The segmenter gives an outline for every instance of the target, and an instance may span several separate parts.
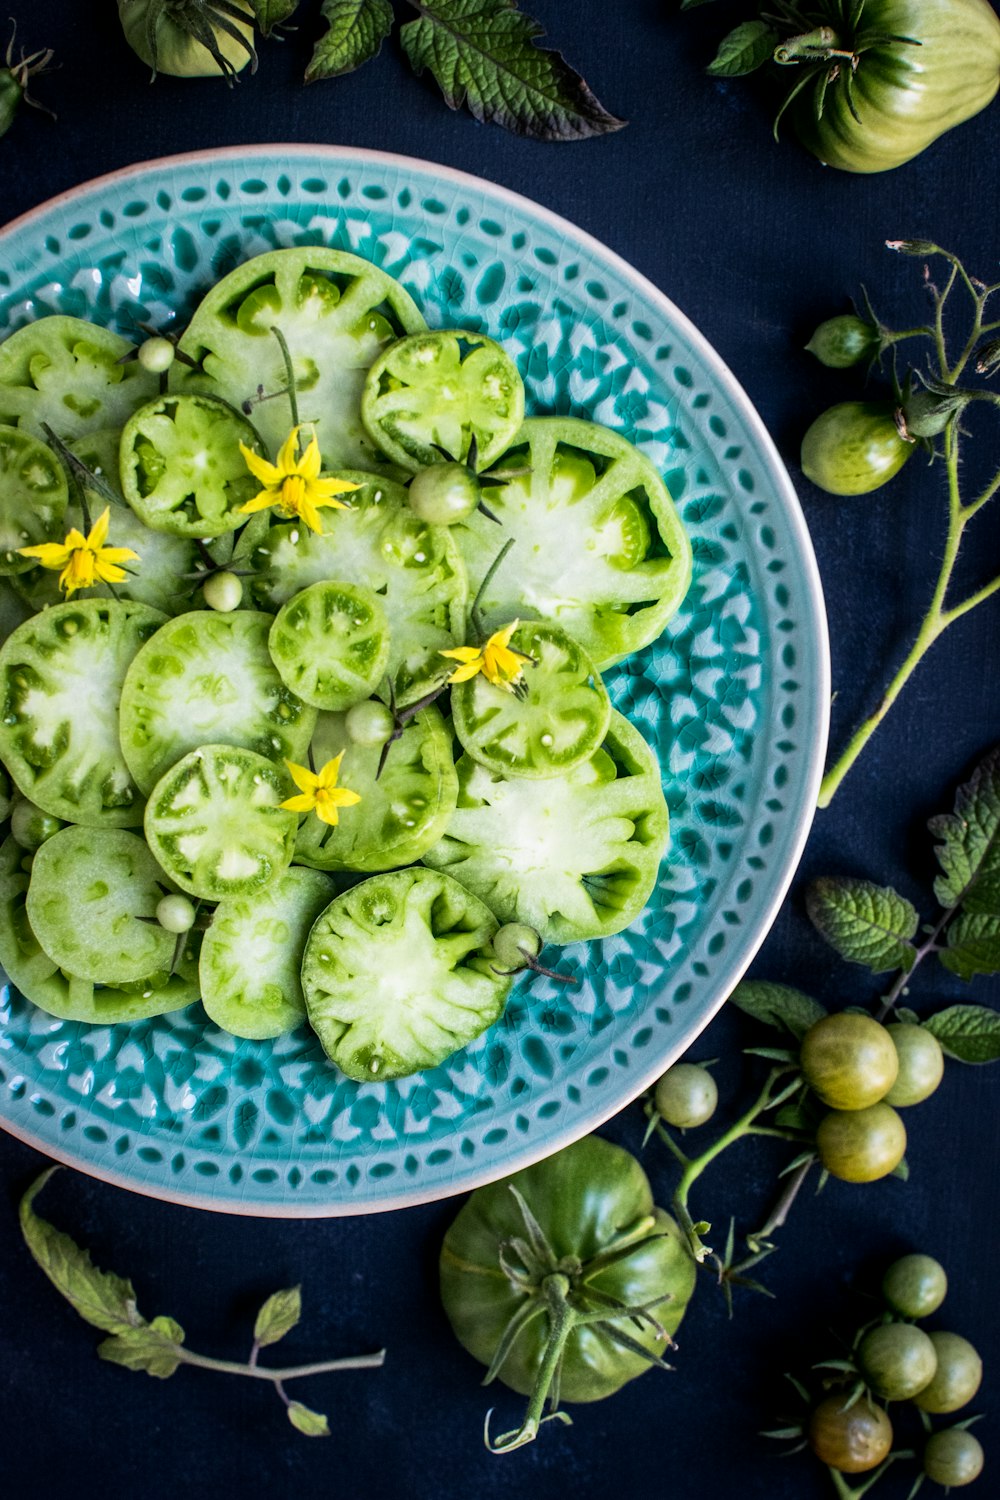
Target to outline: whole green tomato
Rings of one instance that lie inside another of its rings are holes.
[[[813,353],[820,363],[829,368],[850,368],[879,351],[880,337],[878,328],[854,314],[844,314],[826,320],[819,325],[805,347],[807,351]]]
[[[440,1288],[445,1311],[460,1342],[480,1362],[490,1367],[514,1319],[521,1329],[493,1374],[515,1391],[531,1397],[523,1427],[496,1442],[503,1449],[519,1446],[535,1437],[554,1374],[562,1401],[591,1403],[610,1395],[655,1364],[681,1320],[695,1285],[695,1265],[675,1221],[654,1204],[648,1179],[634,1156],[593,1135],[503,1181],[477,1189],[455,1218],[445,1237],[440,1258]],[[600,1321],[578,1321],[599,1308],[647,1354],[622,1346]],[[632,1308],[656,1303],[637,1323],[623,1314],[615,1318],[606,1296]]]
[[[946,1331],[935,1331],[929,1335],[937,1356],[937,1368],[933,1379],[915,1398],[915,1404],[923,1411],[933,1414],[946,1414],[958,1410],[972,1400],[982,1380],[982,1360],[974,1346],[962,1336]]]
[[[924,1473],[935,1482],[947,1488],[964,1487],[979,1477],[984,1465],[984,1454],[982,1446],[974,1434],[959,1427],[936,1432],[928,1439],[923,1456]]]
[[[862,1110],[884,1098],[896,1080],[898,1069],[898,1057],[888,1030],[869,1016],[846,1011],[825,1016],[810,1027],[803,1038],[800,1053],[800,1067],[806,1082],[822,1102],[837,1110]]]
[[[159,73],[188,78],[225,76],[230,82],[249,62],[256,68],[253,10],[248,0],[233,0],[245,19],[234,16],[226,6],[217,5],[211,0],[118,0],[119,17],[128,43],[140,58],[151,67],[154,77]]]
[[[929,1385],[937,1369],[937,1354],[932,1340],[924,1331],[909,1323],[894,1322],[877,1326],[864,1335],[857,1349],[857,1365],[871,1392],[886,1400],[897,1401],[910,1399]]]
[[[878,1180],[894,1171],[902,1160],[906,1150],[906,1132],[901,1118],[893,1108],[882,1101],[867,1108],[845,1112],[832,1110],[821,1121],[817,1130],[817,1149],[822,1167],[834,1177],[851,1183],[865,1183]]]
[[[900,1062],[896,1079],[885,1097],[886,1102],[898,1108],[911,1106],[922,1102],[935,1092],[942,1080],[944,1072],[944,1054],[936,1037],[924,1027],[918,1024],[901,1022],[886,1027],[894,1045]]]
[[[657,1082],[654,1092],[654,1105],[657,1112],[667,1124],[683,1129],[695,1128],[706,1123],[714,1115],[718,1101],[718,1090],[714,1078],[706,1068],[698,1064],[678,1063],[671,1067]]]
[[[804,435],[801,450],[801,467],[806,476],[827,493],[844,496],[870,493],[888,483],[900,470],[914,450],[914,444],[905,441],[897,429],[891,406],[885,403],[850,401],[829,408],[814,420]]]
[[[882,1293],[889,1306],[902,1317],[916,1319],[928,1317],[941,1306],[947,1293],[947,1276],[943,1266],[935,1258],[919,1253],[912,1253],[900,1258],[889,1266],[882,1280]]]
[[[877,1467],[888,1456],[893,1440],[893,1429],[886,1412],[880,1407],[860,1397],[845,1409],[844,1394],[828,1395],[813,1411],[806,1431],[811,1449],[822,1462],[843,1473],[862,1473]]]
[[[1000,19],[988,0],[864,0],[854,8],[853,26],[838,25],[847,7],[804,5],[803,18],[819,27],[835,16],[826,44],[827,58],[807,63],[814,75],[796,97],[788,114],[801,143],[824,163],[854,173],[872,173],[893,169],[917,155],[940,136],[988,106],[1000,85]]]

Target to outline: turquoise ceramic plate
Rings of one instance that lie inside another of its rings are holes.
[[[268,1044],[236,1041],[209,1024],[199,1007],[131,1027],[91,1028],[48,1018],[7,987],[0,1044],[0,1120],[13,1134],[66,1162],[137,1191],[214,1209],[279,1216],[322,1216],[384,1209],[450,1195],[528,1164],[593,1129],[651,1083],[698,1035],[750,962],[782,901],[811,824],[825,744],[830,677],[820,585],[799,505],[777,454],[747,398],[698,332],[661,293],[594,240],[526,199],[437,165],[351,149],[281,146],[208,152],[139,166],[89,184],[32,212],[0,234],[0,332],[52,311],[85,316],[130,333],[138,323],[182,327],[204,290],[241,260],[276,246],[326,243],[366,256],[404,282],[432,325],[478,328],[502,340],[520,363],[533,413],[570,413],[610,425],[641,445],[665,475],[693,541],[696,577],[686,602],[662,640],[608,675],[613,699],[657,748],[672,816],[672,845],[644,916],[624,934],[563,952],[583,983],[573,992],[535,975],[517,984],[502,1022],[442,1067],[386,1087],[342,1079],[304,1029]]]

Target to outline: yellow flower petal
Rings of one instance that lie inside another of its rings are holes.
[[[314,796],[310,794],[300,794],[287,799],[280,804],[281,808],[295,812],[308,812],[313,810],[316,805]]]
[[[107,537],[110,525],[110,506],[106,506],[103,512],[93,524],[86,540],[87,547],[94,551],[98,551],[103,547]]]
[[[37,558],[41,566],[48,569],[60,569],[66,566],[69,559],[69,551],[63,544],[46,543],[17,549],[19,555]]]
[[[307,767],[298,764],[286,759],[285,764],[294,783],[302,792],[312,793],[320,783],[320,778]]]
[[[321,468],[321,455],[317,439],[314,433],[305,451],[297,463],[297,471],[306,481],[314,481],[318,478]]]
[[[324,478],[317,478],[310,483],[310,490],[314,496],[321,495],[324,501],[332,503],[335,496],[356,491],[362,488],[360,484],[348,481],[341,478],[328,476]],[[340,504],[340,508],[348,509],[346,505]]]
[[[322,521],[318,511],[307,495],[304,494],[298,502],[296,508],[298,514],[310,530],[317,534],[323,535]]]
[[[458,684],[472,679],[483,670],[483,663],[481,659],[458,667],[452,672],[447,679],[448,684]]]
[[[300,425],[292,429],[278,453],[277,462],[278,477],[276,481],[270,481],[280,483],[281,478],[298,472],[298,435],[300,431]]]
[[[264,490],[240,507],[240,513],[253,513],[267,509],[276,504],[280,497],[280,492],[273,490]]]
[[[267,460],[240,442],[239,447],[244,460],[251,474],[265,486],[275,486],[281,484],[282,472]]]
[[[471,663],[481,659],[482,653],[478,647],[464,646],[445,650],[439,650],[437,654],[447,658],[452,658],[464,663]]]
[[[336,787],[341,763],[345,752],[342,750],[338,755],[327,761],[321,769],[316,779],[318,786],[328,790]]]

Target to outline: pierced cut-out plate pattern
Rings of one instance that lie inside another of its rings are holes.
[[[142,165],[86,185],[34,211],[0,233],[0,335],[51,311],[89,317],[134,337],[139,324],[181,329],[205,289],[244,258],[281,245],[326,244],[359,253],[399,278],[434,326],[465,326],[504,341],[526,380],[530,414],[563,413],[600,421],[636,441],[664,473],[693,542],[696,575],[686,602],[660,641],[607,674],[612,698],[657,748],[671,812],[673,837],[653,898],[635,926],[613,939],[563,949],[557,963],[582,981],[574,990],[536,975],[518,981],[502,1021],[440,1068],[390,1085],[355,1085],[325,1063],[315,1038],[303,1029],[272,1042],[239,1042],[208,1023],[200,1007],[128,1027],[88,1027],[47,1017],[6,986],[0,1004],[0,1125],[51,1155],[137,1191],[220,1210],[285,1217],[368,1212],[446,1196],[524,1166],[591,1130],[652,1082],[702,1029],[750,962],[783,898],[809,829],[825,746],[830,674],[822,599],[808,536],[788,476],[749,401],[702,337],[661,293],[593,239],[528,200],[441,166],[347,148],[282,146],[202,153]]]

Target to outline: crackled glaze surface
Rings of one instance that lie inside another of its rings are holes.
[[[672,841],[654,896],[637,924],[614,939],[564,949],[559,965],[582,980],[572,991],[535,975],[518,982],[503,1021],[441,1068],[391,1085],[355,1085],[327,1065],[314,1038],[302,1031],[270,1043],[239,1042],[207,1023],[200,1007],[130,1027],[92,1028],[50,1019],[5,987],[0,1008],[0,1123],[52,1154],[142,1191],[232,1211],[284,1215],[350,1214],[443,1196],[526,1164],[594,1127],[650,1082],[692,1040],[732,987],[762,939],[784,892],[808,829],[825,742],[828,669],[822,605],[811,552],[792,489],[750,404],[698,334],[663,297],[609,252],[528,201],[446,169],[360,151],[278,147],[173,159],[104,179],[35,212],[0,236],[0,332],[52,311],[87,316],[134,335],[138,324],[182,327],[204,289],[241,260],[278,245],[329,244],[367,257],[404,282],[432,326],[464,326],[503,339],[523,371],[531,413],[564,413],[604,422],[640,444],[665,475],[693,542],[696,575],[687,600],[661,640],[607,675],[612,698],[658,749],[672,820]]]

